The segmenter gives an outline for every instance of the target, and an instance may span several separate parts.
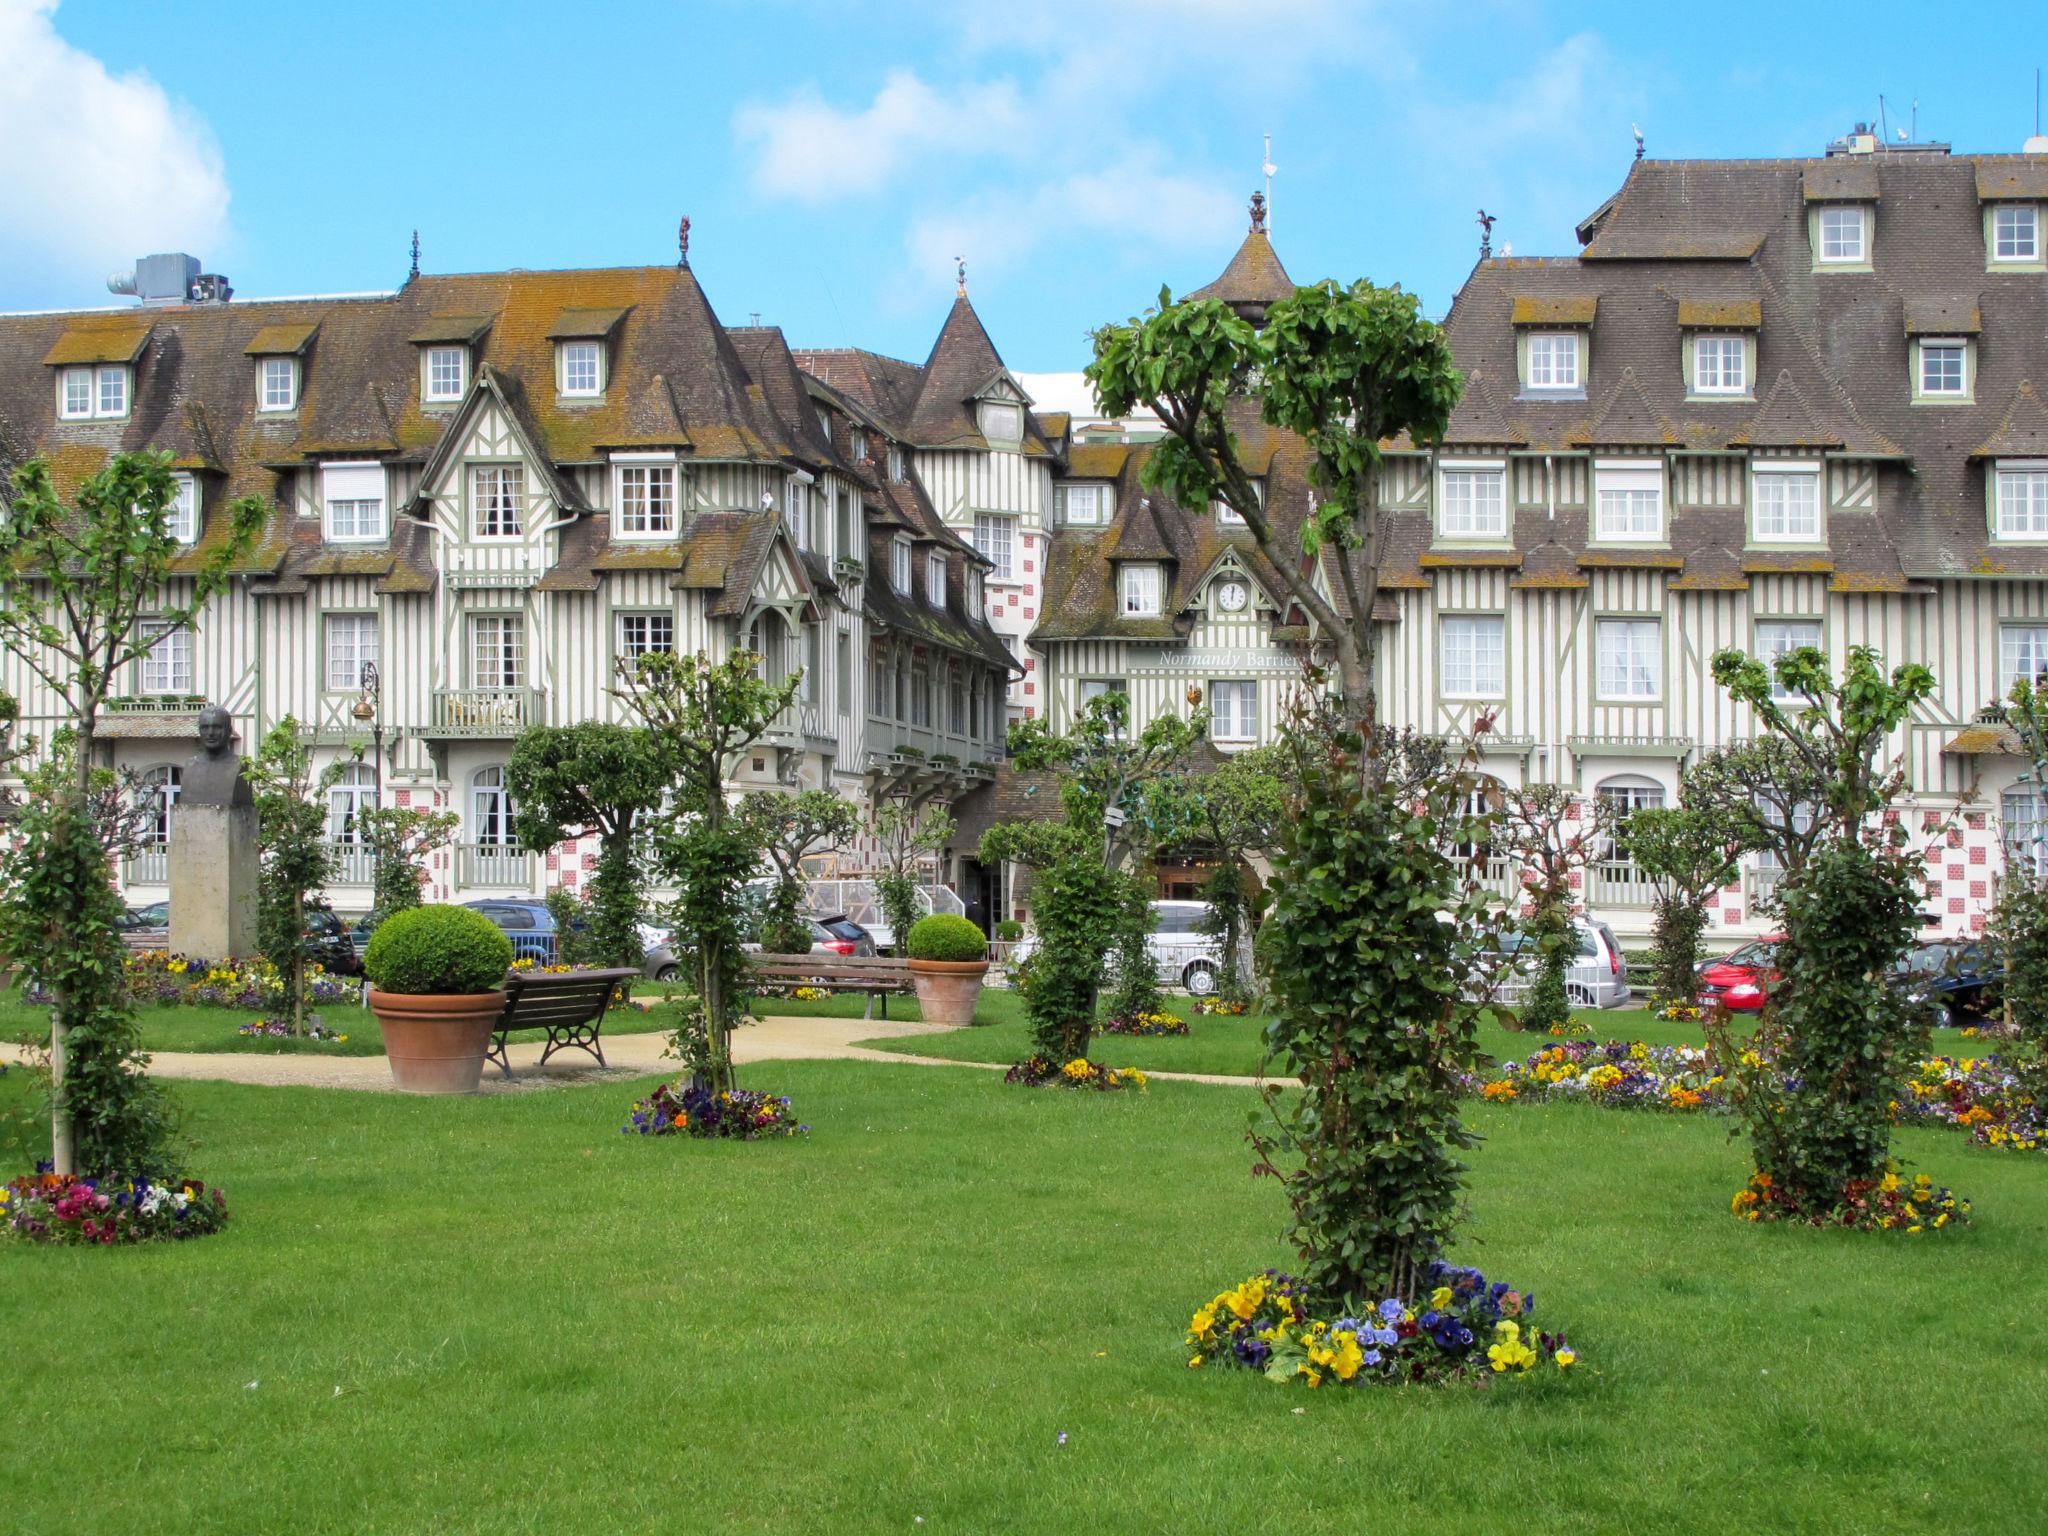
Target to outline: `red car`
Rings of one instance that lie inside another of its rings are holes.
[[[1771,987],[1779,978],[1775,952],[1785,936],[1772,935],[1745,945],[1721,959],[1703,962],[1699,970],[1697,999],[1702,1008],[1721,1004],[1732,1011],[1754,1011],[1762,1008]]]

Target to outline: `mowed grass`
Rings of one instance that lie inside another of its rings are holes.
[[[596,1532],[629,1531],[1377,1532],[2028,1531],[2048,1518],[2037,1429],[2048,1406],[2048,1359],[2035,1345],[2048,1234],[2048,1163],[1975,1150],[1954,1133],[1908,1132],[1904,1155],[1978,1200],[1979,1226],[1942,1241],[1752,1228],[1726,1213],[1746,1164],[1719,1122],[1562,1106],[1471,1109],[1480,1131],[1461,1258],[1535,1292],[1542,1322],[1569,1330],[1583,1357],[1576,1373],[1490,1390],[1314,1392],[1187,1365],[1179,1336],[1194,1305],[1253,1269],[1285,1260],[1281,1191],[1247,1175],[1245,1090],[1169,1083],[1130,1097],[1019,1090],[984,1073],[855,1062],[749,1067],[747,1082],[793,1093],[812,1138],[751,1146],[627,1139],[616,1132],[631,1091],[610,1084],[459,1101],[182,1083],[203,1175],[227,1186],[236,1216],[221,1236],[166,1249],[59,1251],[0,1244],[0,1415],[17,1450],[0,1523],[10,1532]]]

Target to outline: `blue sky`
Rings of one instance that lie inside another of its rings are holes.
[[[1088,328],[1213,277],[1241,238],[1266,132],[1273,134],[1275,240],[1293,276],[1401,281],[1441,314],[1477,254],[1476,209],[1497,214],[1495,240],[1522,254],[1569,254],[1574,223],[1620,184],[1639,122],[1653,156],[1803,156],[1888,102],[1892,121],[1965,150],[2015,151],[2032,127],[2035,64],[2048,61],[2048,14],[2038,0],[1975,4],[1720,4],[1127,0],[1114,5],[612,0],[587,7],[519,0],[165,5],[153,0],[0,1],[0,309],[109,304],[104,276],[149,250],[191,248],[247,296],[389,288],[402,280],[415,225],[429,272],[673,261],[678,216],[693,218],[692,264],[729,324],[758,313],[801,345],[859,344],[921,360],[951,300],[953,255],[965,254],[974,300],[1010,365],[1021,370],[1080,367]]]

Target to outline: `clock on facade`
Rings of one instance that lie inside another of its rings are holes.
[[[1235,613],[1240,611],[1245,607],[1248,595],[1246,587],[1240,582],[1231,581],[1220,584],[1218,591],[1219,606],[1226,612]]]

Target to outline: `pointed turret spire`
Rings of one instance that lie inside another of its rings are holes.
[[[1267,204],[1263,192],[1254,191],[1250,201],[1250,230],[1236,254],[1219,278],[1185,296],[1189,299],[1221,299],[1254,326],[1263,324],[1267,308],[1278,300],[1292,296],[1296,288],[1275,253],[1266,229]]]

